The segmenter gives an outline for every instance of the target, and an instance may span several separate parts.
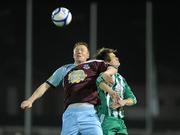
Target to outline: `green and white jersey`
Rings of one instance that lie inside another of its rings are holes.
[[[102,76],[101,74],[97,79],[96,84],[97,84],[98,92],[100,100],[100,105],[97,106],[98,112],[99,115],[101,120],[106,116],[112,116],[118,118],[123,118],[124,116],[124,111],[123,107],[122,107],[115,109],[111,108],[112,100],[109,94],[103,90],[101,88],[100,90],[99,84],[103,81]],[[111,87],[113,90],[118,92],[120,98],[122,99],[126,99],[131,98],[133,101],[135,105],[137,101],[136,98],[131,89],[124,78],[118,73],[114,75],[113,74],[112,78],[114,82],[114,83]]]

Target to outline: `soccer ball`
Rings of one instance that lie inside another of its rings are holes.
[[[52,13],[51,18],[53,22],[56,26],[62,27],[67,25],[71,22],[72,18],[72,15],[70,11],[68,11],[70,10],[64,7],[58,7],[60,8],[56,8]]]

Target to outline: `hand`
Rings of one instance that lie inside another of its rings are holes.
[[[120,100],[117,102],[113,102],[111,106],[113,109],[118,109],[116,108],[122,107],[126,105],[126,100]]]
[[[126,100],[119,100],[118,103],[120,106],[121,107],[125,106],[126,104]]]
[[[20,108],[21,107],[23,109],[31,108],[32,106],[32,102],[28,100],[24,100],[21,104]]]
[[[118,103],[118,102],[120,99],[120,98],[117,92],[112,90],[113,91],[109,91],[109,95],[110,95],[113,101],[113,102]]]
[[[113,92],[109,93],[111,97],[113,102],[112,103],[111,107],[114,109],[116,109],[120,107],[121,107],[120,102],[122,99],[121,99],[116,91],[111,91]]]
[[[126,105],[126,100],[121,100],[123,99],[120,98],[116,99],[116,101],[113,100],[113,102],[111,106],[113,109],[118,109],[116,108],[122,107]]]
[[[117,108],[121,107],[121,104],[119,103],[121,99],[120,99],[119,95],[117,98],[116,96],[113,100],[112,98],[113,101],[111,105],[111,106],[113,109],[117,109]]]
[[[111,106],[111,108],[116,109],[120,107],[121,107],[119,103],[115,102],[113,102]]]

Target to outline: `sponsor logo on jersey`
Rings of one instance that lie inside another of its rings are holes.
[[[82,67],[85,69],[89,69],[91,67],[87,64],[86,64]]]
[[[87,76],[83,70],[74,70],[76,71],[72,71],[68,76],[69,83],[79,83],[79,82],[84,80]]]

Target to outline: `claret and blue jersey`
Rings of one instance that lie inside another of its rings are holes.
[[[63,66],[54,72],[54,73],[46,82],[55,87],[56,87],[63,82],[63,88],[65,92],[65,96],[64,101],[65,108],[67,108],[68,105],[74,103],[82,103],[87,102],[95,105],[99,102],[98,97],[96,86],[96,80],[100,73],[105,71],[107,68],[109,66],[102,61],[100,60],[91,60],[76,66],[73,64],[71,64]]]

